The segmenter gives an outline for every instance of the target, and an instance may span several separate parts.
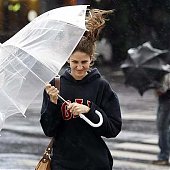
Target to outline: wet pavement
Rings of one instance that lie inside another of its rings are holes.
[[[114,170],[166,170],[170,169],[169,167],[164,167],[154,166],[149,162],[153,159],[155,159],[158,152],[157,141],[157,133],[155,121],[156,117],[156,112],[157,102],[152,90],[146,92],[142,98],[135,89],[131,87],[125,87],[123,83],[124,81],[121,71],[113,72],[111,68],[109,69],[105,69],[103,74],[104,74],[111,84],[112,87],[116,92],[119,98],[122,112],[123,124],[122,132],[120,134],[116,139],[104,139],[108,145],[114,158]],[[42,155],[45,148],[50,140],[50,138],[45,137],[39,123],[40,114],[41,98],[41,93],[35,101],[31,104],[26,113],[26,119],[21,114],[17,114],[12,116],[6,120],[4,127],[0,134],[0,170],[34,170],[35,166]]]

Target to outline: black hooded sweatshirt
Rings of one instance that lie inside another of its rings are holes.
[[[94,68],[81,80],[76,80],[70,75],[69,70],[66,70],[64,74],[60,78],[60,94],[66,101],[81,103],[90,107],[90,112],[83,114],[94,123],[98,123],[99,119],[98,115],[96,115],[95,110],[97,110],[102,114],[103,118],[103,124],[99,127],[92,127],[82,119],[79,117],[74,117],[67,109],[67,104],[62,102],[63,101],[58,100],[57,104],[52,103],[49,99],[49,97],[45,91],[44,92],[40,123],[46,136],[55,137],[55,140],[53,146],[53,152],[52,161],[56,162],[56,164],[69,169],[78,170],[111,170],[112,168],[113,162],[111,154],[102,137],[110,138],[115,137],[119,134],[122,125],[120,107],[118,99],[116,94],[111,88],[109,84],[106,80],[102,78],[100,74],[96,68]],[[50,83],[54,85],[55,80],[53,79]]]

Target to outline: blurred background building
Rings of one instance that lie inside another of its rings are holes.
[[[0,0],[0,41],[1,43],[5,41],[17,32],[22,28],[34,18],[40,14],[40,4],[39,0]]]
[[[110,15],[108,25],[106,22],[106,26],[103,31],[98,42],[98,46],[97,51],[99,58],[98,62],[103,63],[108,63],[115,66],[119,66],[123,60],[127,57],[127,51],[129,48],[136,47],[142,44],[147,41],[150,41],[155,48],[162,49],[169,49],[170,47],[170,0],[115,0],[0,0],[0,43],[2,43],[8,39],[36,17],[41,14],[49,10],[59,7],[68,5],[85,4],[89,4],[90,8],[111,9],[115,9],[114,15]]]

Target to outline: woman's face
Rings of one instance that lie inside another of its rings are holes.
[[[89,71],[91,61],[91,57],[87,54],[83,52],[77,51],[73,53],[70,57],[68,61],[68,62],[70,65],[71,70],[71,74],[74,78],[76,80],[82,80],[87,74],[88,69]]]

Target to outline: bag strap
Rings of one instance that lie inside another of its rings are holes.
[[[56,76],[58,77],[55,77],[55,86],[60,92],[60,76]]]
[[[46,152],[48,152],[48,154],[51,154],[53,142],[54,140],[54,138],[52,138],[45,151]]]
[[[50,142],[44,152],[43,156],[41,160],[44,164],[45,163],[49,160],[51,159],[52,147],[54,139],[53,137]]]
[[[54,140],[54,139],[53,137],[45,150],[44,156],[43,157],[47,158],[47,155],[50,155],[52,151],[52,147]],[[59,91],[60,89],[60,77],[58,76],[56,77],[55,78],[55,86]]]

